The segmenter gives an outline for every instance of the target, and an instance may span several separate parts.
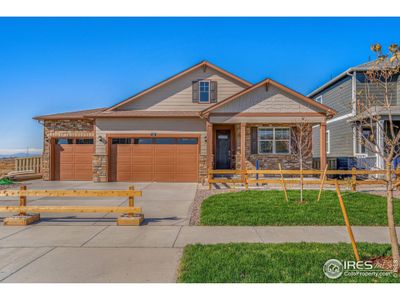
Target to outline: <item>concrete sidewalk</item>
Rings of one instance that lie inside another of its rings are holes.
[[[320,242],[325,243],[350,242],[345,227],[337,226],[330,226],[318,227],[314,226],[272,227],[234,227],[230,226],[218,227],[177,225],[173,226],[145,226],[139,227],[97,226],[53,226],[43,225],[23,228],[0,226],[0,281],[5,282],[175,282],[180,258],[185,245],[197,243],[207,244],[237,242],[266,243],[299,242]],[[389,243],[387,228],[383,227],[363,227],[355,226],[353,229],[357,242]]]

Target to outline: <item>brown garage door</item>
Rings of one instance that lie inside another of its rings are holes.
[[[93,139],[55,139],[54,164],[54,180],[92,180],[92,157],[94,150]]]
[[[185,137],[179,138],[166,138],[116,138],[112,139],[111,154],[111,180],[116,181],[141,182],[145,181],[166,182],[196,182],[198,178],[198,139]]]

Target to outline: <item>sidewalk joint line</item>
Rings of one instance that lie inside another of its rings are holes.
[[[101,233],[109,227],[111,225],[106,225],[105,227],[95,234],[85,242],[78,247],[83,247],[85,245]]]
[[[7,276],[1,280],[0,281],[1,282],[3,282],[8,278],[21,270],[34,262],[39,259],[51,252],[58,247],[53,247],[47,251],[34,259],[31,261],[25,264]]]
[[[176,237],[172,245],[172,248],[175,248],[175,244],[180,234],[183,227],[182,225],[181,225],[178,232]]]

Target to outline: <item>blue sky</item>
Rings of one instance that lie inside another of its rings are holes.
[[[42,126],[32,119],[33,116],[61,112],[110,106],[202,60],[207,60],[252,82],[257,82],[268,76],[302,93],[306,94],[349,67],[367,61],[372,54],[369,49],[370,44],[379,42],[386,46],[392,43],[399,43],[400,18],[174,18],[91,18],[0,18],[0,123],[1,127],[0,154],[17,149],[42,148]]]

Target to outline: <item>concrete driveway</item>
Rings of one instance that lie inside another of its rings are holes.
[[[115,222],[116,214],[41,214],[41,222],[27,227],[10,227],[0,225],[0,281],[5,282],[175,282],[180,257],[182,252],[182,248],[172,248],[183,225],[189,224],[190,211],[198,184],[188,183],[135,183],[135,188],[143,191],[143,196],[135,199],[136,205],[142,207],[145,218],[145,226],[137,227],[118,227]],[[61,199],[37,197],[28,199],[28,205],[88,205],[127,206],[127,199],[115,197],[109,198],[83,198],[77,199],[67,198]],[[29,189],[126,189],[133,184],[127,183],[58,182],[33,181],[25,183]],[[0,205],[15,205],[19,202],[14,198],[1,198]],[[0,220],[8,214],[0,214]]]

